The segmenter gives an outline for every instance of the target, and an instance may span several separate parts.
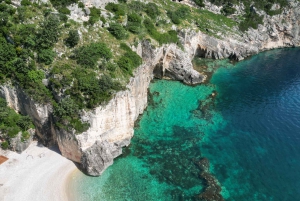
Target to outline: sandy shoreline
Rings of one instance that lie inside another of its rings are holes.
[[[0,165],[0,201],[44,201],[67,201],[70,195],[68,186],[69,184],[71,175],[77,168],[73,162],[63,157],[58,153],[43,146],[37,145],[37,142],[33,142],[22,154],[11,152],[0,153],[0,155],[4,155],[10,159]]]

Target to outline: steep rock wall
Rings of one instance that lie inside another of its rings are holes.
[[[90,127],[86,132],[76,135],[75,132],[69,132],[55,128],[51,105],[40,105],[31,100],[20,88],[9,85],[2,85],[0,89],[0,95],[6,99],[10,106],[21,113],[32,117],[37,128],[37,135],[46,143],[55,142],[59,145],[62,155],[76,162],[81,163],[84,171],[91,175],[100,175],[107,167],[113,163],[113,159],[122,153],[122,147],[127,146],[132,138],[134,122],[147,106],[147,92],[150,81],[154,76],[159,78],[168,77],[172,79],[179,80],[187,84],[195,84],[200,83],[205,80],[205,76],[200,74],[192,68],[191,59],[196,56],[218,59],[228,58],[240,60],[264,50],[281,47],[288,47],[299,46],[299,2],[291,2],[290,8],[286,9],[281,16],[265,17],[264,25],[260,25],[258,30],[251,29],[243,35],[237,36],[223,36],[223,39],[217,39],[200,32],[189,30],[181,31],[179,34],[181,43],[183,44],[184,50],[179,49],[176,45],[172,44],[157,48],[153,48],[148,41],[144,41],[138,49],[138,53],[143,57],[144,64],[135,71],[135,75],[127,86],[127,90],[118,92],[107,105],[100,106],[90,111],[82,111],[82,120],[90,123]]]
[[[64,131],[57,130],[57,141],[63,156],[82,164],[84,170],[91,175],[100,175],[107,167],[113,163],[113,159],[122,153],[122,147],[129,145],[130,140],[133,136],[133,131],[134,123],[147,106],[147,93],[150,82],[153,78],[153,74],[154,68],[161,63],[160,75],[183,81],[188,84],[193,84],[200,83],[206,78],[192,68],[191,60],[188,55],[173,44],[165,46],[155,49],[151,47],[149,41],[144,41],[140,53],[143,58],[144,64],[135,71],[135,75],[127,86],[127,90],[118,92],[107,105],[98,107],[90,111],[83,111],[81,115],[83,121],[90,123],[90,128],[85,132],[79,135],[72,133],[68,133]]]
[[[11,84],[12,83],[7,83],[0,86],[0,97],[4,98],[8,104],[8,106],[15,110],[15,111],[24,115],[30,116],[36,128],[36,132],[37,136],[41,139],[43,143],[47,145],[51,145],[55,143],[56,134],[55,136],[53,121],[51,116],[52,110],[52,105],[48,104],[43,105],[37,103],[31,98],[20,88]]]
[[[196,56],[206,58],[221,59],[230,58],[238,61],[257,53],[263,51],[276,48],[300,46],[300,1],[289,1],[289,6],[283,10],[282,14],[273,16],[268,16],[264,14],[265,16],[263,25],[259,25],[257,30],[251,28],[244,33],[238,33],[230,35],[220,35],[221,39],[218,39],[203,33],[192,30],[184,30],[179,33],[181,40],[185,50],[191,57]]]

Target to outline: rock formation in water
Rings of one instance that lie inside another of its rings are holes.
[[[52,114],[52,105],[41,105],[36,103],[19,88],[8,84],[1,86],[0,96],[5,98],[8,102],[9,106],[25,115],[29,115],[34,121],[38,137],[46,144],[53,144],[57,143],[63,156],[75,162],[81,163],[84,170],[87,174],[96,176],[101,174],[107,167],[113,163],[113,159],[122,153],[122,147],[128,146],[133,135],[134,123],[147,106],[147,91],[149,84],[153,77],[162,78],[167,77],[171,79],[178,80],[191,85],[198,84],[204,81],[206,77],[194,70],[191,61],[194,57],[198,57],[218,59],[230,58],[236,60],[241,60],[258,52],[274,48],[299,46],[300,42],[300,30],[299,26],[300,12],[300,3],[297,1],[291,1],[289,7],[285,9],[282,14],[273,16],[266,16],[264,20],[264,25],[259,25],[257,30],[251,29],[242,35],[235,34],[221,37],[223,39],[218,39],[198,31],[190,30],[184,30],[179,32],[180,40],[183,46],[183,50],[179,48],[174,44],[165,45],[161,47],[155,48],[151,46],[150,42],[146,40],[139,44],[138,53],[143,59],[143,64],[135,72],[128,85],[126,90],[118,92],[106,105],[101,105],[89,111],[81,111],[81,121],[90,123],[90,128],[85,132],[78,134],[54,127],[55,121]],[[84,3],[102,6],[106,3],[112,1],[95,1],[84,1]],[[210,178],[205,178],[209,182]]]
[[[210,173],[209,172],[209,165],[210,167],[209,160],[206,158],[201,158],[200,160],[196,161],[194,161],[195,165],[201,170],[201,172],[199,176],[202,181],[203,179],[203,182],[205,186],[204,190],[198,195],[196,197],[197,200],[202,201],[224,201],[224,199],[221,194],[221,188],[219,183],[215,177]]]

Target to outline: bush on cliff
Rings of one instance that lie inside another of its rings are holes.
[[[128,47],[125,43],[121,43],[120,47],[127,52],[117,61],[118,66],[127,74],[131,76],[133,75],[132,71],[137,67],[142,64],[142,60],[140,56],[135,53],[137,52],[132,51],[130,47]]]
[[[121,16],[125,16],[126,12],[125,14],[125,7],[124,7],[120,4],[110,3],[112,2],[108,3],[105,7],[105,9],[115,14],[116,18],[119,18]]]
[[[156,19],[160,14],[160,12],[157,5],[154,3],[149,3],[145,5],[145,11],[147,14],[151,19]]]
[[[105,43],[93,43],[88,45],[87,45],[79,48],[74,51],[75,55],[74,55],[77,62],[77,63],[83,67],[88,68],[95,68],[97,63],[100,60],[98,59],[108,60],[112,58],[112,54],[110,50]]]
[[[6,147],[11,138],[14,138],[20,132],[25,132],[30,128],[34,128],[32,121],[28,116],[23,116],[19,114],[18,114],[12,109],[8,107],[5,99],[1,98],[0,99],[0,137],[4,138],[7,143],[3,145],[7,148],[8,148],[8,146]]]
[[[100,20],[100,17],[101,13],[100,9],[95,8],[97,7],[92,7],[91,9],[90,7],[89,21],[88,21],[90,25],[94,25],[96,22]]]
[[[56,53],[50,49],[41,49],[38,53],[38,61],[41,63],[43,63],[47,65],[50,65],[54,59],[56,55]]]
[[[263,20],[264,16],[259,16],[256,12],[249,8],[250,9],[246,10],[246,14],[244,16],[245,19],[239,24],[239,29],[244,32],[245,31],[247,31],[250,27],[254,29],[257,29],[259,24],[263,24]]]
[[[108,30],[115,38],[119,39],[119,40],[128,38],[128,35],[126,31],[123,27],[123,26],[117,23],[111,23],[108,29]]]
[[[78,115],[79,110],[78,106],[72,98],[68,97],[63,99],[60,102],[54,106],[54,114],[58,121],[57,121],[56,125],[60,128],[66,129],[68,131],[72,131],[73,127],[76,131],[76,133],[81,133],[85,131],[89,128],[89,124],[81,121],[80,118],[79,113]]]
[[[5,150],[9,148],[9,143],[6,141],[5,141],[1,143],[1,148]]]
[[[166,33],[164,33],[162,34],[157,31],[155,26],[153,24],[150,19],[145,19],[144,21],[144,25],[146,29],[150,36],[156,40],[161,44],[172,43],[178,43],[178,37],[176,31],[172,30],[171,30]]]
[[[36,39],[37,48],[40,49],[48,49],[53,47],[54,45],[58,40],[60,32],[59,25],[60,25],[60,21],[58,17],[54,15],[49,15],[51,16],[47,17],[43,23],[40,24],[41,28],[38,33]]]
[[[228,4],[225,4],[221,10],[221,14],[222,13],[226,16],[234,14],[236,10],[233,6],[234,5],[230,3],[226,3]]]
[[[205,7],[205,5],[203,1],[204,0],[193,0],[195,4],[199,6],[200,7]]]
[[[132,14],[128,14],[127,20],[128,19],[127,25],[127,29],[131,32],[135,34],[137,34],[141,32],[142,30],[141,22],[142,20],[140,16],[136,13],[130,13]]]
[[[80,39],[79,34],[77,30],[70,30],[68,36],[68,37],[65,41],[66,45],[70,47],[73,47],[77,45]]]

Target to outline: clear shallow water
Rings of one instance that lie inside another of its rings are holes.
[[[192,87],[186,86],[178,82],[166,81],[157,81],[151,84],[150,89],[151,94],[149,106],[141,118],[130,147],[124,150],[124,157],[118,158],[115,163],[99,178],[89,177],[79,174],[73,180],[72,184],[78,200],[109,200],[116,201],[130,200],[134,201],[143,200],[194,200],[195,196],[205,189],[205,183],[199,176],[201,171],[194,163],[203,157],[209,158],[210,164],[210,171],[218,180],[222,188],[221,193],[226,200],[258,200],[291,201],[300,200],[300,58],[300,49],[287,49],[264,52],[234,66],[224,63],[214,74],[209,84]],[[217,90],[216,99],[210,95]]]

